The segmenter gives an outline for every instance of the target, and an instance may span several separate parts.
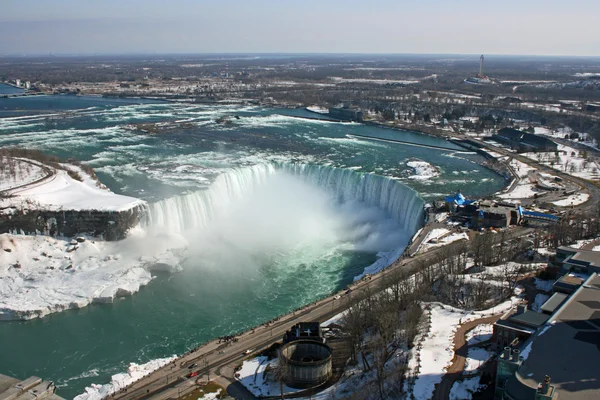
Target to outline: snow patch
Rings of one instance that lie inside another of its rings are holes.
[[[467,345],[471,345],[478,344],[482,342],[490,340],[492,336],[493,332],[493,324],[482,324],[477,326],[473,329],[466,333],[466,337]]]
[[[482,385],[480,385],[480,376],[474,377],[460,381],[456,381],[453,385],[449,397],[450,400],[465,400],[472,399],[472,395],[479,390]]]
[[[590,197],[588,193],[578,193],[568,196],[567,198],[553,202],[553,204],[564,207],[567,207],[572,205],[574,206],[582,204],[588,201],[589,197]]]
[[[477,347],[473,347],[468,349],[468,355],[466,359],[465,367],[463,373],[466,374],[471,374],[475,372],[496,353],[486,350],[487,349]]]
[[[142,200],[113,193],[104,186],[100,185],[82,170],[74,166],[68,166],[70,170],[77,173],[82,177],[82,181],[74,180],[65,170],[56,170],[54,175],[38,183],[21,188],[14,189],[8,193],[14,197],[0,200],[0,208],[14,207],[28,209],[32,203],[36,208],[52,211],[75,210],[121,211],[147,204]]]
[[[186,255],[187,241],[181,236],[172,234],[148,235],[141,231],[136,231],[127,238],[118,242],[108,242],[87,238],[77,238],[82,241],[40,236],[1,234],[0,241],[0,274],[0,320],[29,319],[68,309],[84,307],[94,302],[105,303],[113,302],[115,298],[131,295],[153,279],[150,271],[156,270],[177,271]]]
[[[74,400],[101,400],[117,392],[121,389],[146,376],[163,366],[168,364],[176,359],[176,355],[172,357],[157,359],[141,365],[134,363],[130,363],[127,372],[116,374],[111,377],[111,382],[104,385],[93,384],[85,389],[85,392],[75,397]]]

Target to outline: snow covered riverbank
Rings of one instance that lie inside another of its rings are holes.
[[[28,165],[33,168],[31,173],[19,175],[19,179],[14,178],[11,184],[19,187],[8,192],[10,196],[0,200],[0,209],[8,210],[12,208],[21,209],[25,208],[52,211],[72,210],[124,211],[146,203],[142,200],[127,196],[116,194],[94,179],[77,166],[66,164],[61,164],[64,170],[53,169],[54,173],[43,180],[39,180],[36,168],[41,168],[41,164],[28,159]],[[77,176],[80,180],[73,178]],[[33,182],[36,178],[39,181]]]
[[[154,371],[168,364],[176,359],[176,356],[153,360],[141,365],[135,363],[131,363],[128,368],[127,372],[116,374],[111,377],[111,382],[103,385],[93,384],[85,389],[85,392],[75,397],[74,400],[101,400],[119,391],[119,390],[148,375]]]
[[[49,237],[5,234],[0,234],[0,320],[31,319],[68,309],[84,307],[94,302],[106,303],[111,302],[116,298],[133,294],[152,280],[151,270],[176,271],[187,254],[187,242],[183,237],[176,235],[148,235],[139,229],[123,241],[115,242],[100,241],[93,238],[73,240]]]

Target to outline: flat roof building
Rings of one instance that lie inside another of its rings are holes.
[[[506,374],[504,370],[498,370],[501,377],[496,388],[497,399],[542,399],[583,400],[600,398],[600,385],[598,381],[600,374],[600,314],[600,276],[593,274],[585,282],[524,345],[520,353],[521,358],[513,373]],[[503,366],[499,361],[498,367]]]
[[[351,121],[362,122],[363,118],[363,113],[358,109],[347,107],[333,107],[329,109],[329,117],[337,119]]]
[[[493,137],[496,140],[507,144],[518,151],[556,151],[558,148],[557,144],[551,140],[545,137],[521,131],[513,128],[506,127],[499,130]]]
[[[0,374],[0,400],[40,400],[44,399],[49,400],[65,400],[56,394],[55,395],[56,387],[52,381],[43,381],[40,377],[32,376],[24,380],[23,380]]]
[[[579,249],[566,246],[559,246],[556,251],[556,255],[554,263],[559,269],[559,273],[564,274],[570,272],[585,273],[589,274],[594,273],[600,273],[600,252],[598,251]]]
[[[549,316],[545,314],[539,313],[529,310],[524,305],[520,305],[515,309],[511,309],[495,322],[493,326],[492,342],[495,343],[497,349],[501,349],[518,343],[522,343],[530,337],[548,320]]]
[[[545,314],[550,315],[554,314],[557,309],[565,302],[569,295],[562,293],[554,293],[540,308],[541,312]]]

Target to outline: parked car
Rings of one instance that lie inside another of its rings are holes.
[[[198,371],[194,371],[190,373],[186,376],[189,378],[192,378],[197,376],[199,373]]]

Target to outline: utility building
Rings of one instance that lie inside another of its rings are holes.
[[[549,139],[541,136],[532,134],[511,128],[506,127],[499,130],[497,134],[493,135],[493,139],[499,142],[507,144],[517,151],[524,152],[542,152],[555,151],[559,148],[556,143]]]
[[[29,400],[33,399],[62,400],[64,399],[55,394],[56,388],[55,384],[50,381],[44,381],[40,378],[35,376],[30,377],[24,380],[14,378],[0,374],[0,399],[5,400]]]
[[[329,109],[329,116],[332,118],[349,121],[362,122],[363,118],[363,113],[358,109],[347,107],[334,107]]]

